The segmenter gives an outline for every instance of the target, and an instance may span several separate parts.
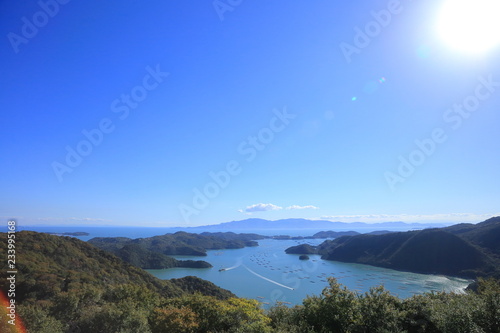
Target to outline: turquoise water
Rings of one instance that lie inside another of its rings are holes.
[[[462,292],[471,281],[463,279],[432,275],[428,275],[404,272],[364,265],[321,260],[319,255],[309,255],[310,260],[304,261],[298,259],[299,255],[288,255],[283,251],[291,246],[303,243],[305,241],[285,240],[269,240],[259,240],[259,247],[230,250],[213,250],[208,252],[206,257],[174,256],[179,259],[198,259],[210,262],[215,267],[206,269],[177,268],[160,270],[147,270],[152,274],[162,279],[178,278],[191,275],[210,281],[221,287],[229,290],[240,297],[255,299],[263,303],[265,308],[273,305],[276,301],[287,302],[291,305],[300,304],[307,295],[320,294],[323,288],[328,286],[327,277],[333,276],[342,284],[350,289],[362,293],[368,291],[372,286],[382,285],[394,295],[404,298],[430,291],[447,291]],[[307,243],[315,245],[320,243],[324,240],[306,240]],[[225,267],[225,271],[218,270]]]
[[[328,284],[327,277],[332,276],[351,290],[366,292],[371,286],[383,285],[393,294],[403,298],[433,290],[461,292],[472,281],[442,276],[417,274],[363,265],[321,260],[319,255],[309,255],[310,260],[304,261],[299,260],[297,255],[288,255],[283,251],[288,247],[304,243],[316,245],[324,241],[320,239],[306,240],[275,240],[267,239],[258,241],[258,247],[229,250],[218,250],[208,251],[206,257],[174,256],[179,259],[206,260],[215,267],[206,269],[177,268],[162,270],[147,270],[152,274],[162,279],[178,278],[190,275],[197,276],[212,282],[221,287],[229,290],[240,297],[256,299],[263,303],[264,307],[269,307],[277,301],[287,302],[291,304],[300,304],[307,295],[319,295]],[[20,226],[19,230],[32,230],[42,232],[68,232],[83,231],[90,232],[89,236],[75,237],[85,241],[95,237],[128,237],[133,238],[154,236],[179,231],[179,228],[96,227],[80,226],[49,226],[26,227]],[[254,232],[270,235],[282,234],[295,235],[311,235],[320,230],[297,230],[279,231],[269,230],[265,232]],[[365,233],[372,230],[356,230]],[[219,272],[222,267],[225,271]]]

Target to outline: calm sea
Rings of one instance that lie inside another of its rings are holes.
[[[277,301],[287,302],[291,305],[300,304],[307,295],[319,294],[328,285],[327,277],[334,277],[349,289],[364,293],[374,286],[383,285],[393,294],[403,298],[430,291],[450,291],[461,292],[472,281],[451,277],[419,274],[404,272],[364,265],[322,260],[319,255],[309,255],[310,259],[306,261],[299,260],[298,255],[288,255],[283,251],[288,247],[306,242],[315,246],[324,240],[275,240],[267,239],[258,241],[259,247],[229,250],[210,250],[207,257],[173,256],[179,259],[206,260],[215,267],[204,269],[177,268],[147,271],[161,279],[179,278],[190,275],[197,276],[231,291],[238,296],[259,300],[266,309]],[[83,231],[91,235],[77,238],[85,241],[94,237],[128,237],[133,238],[154,236],[178,231],[179,229],[168,228],[104,227],[25,227],[18,230],[26,229],[42,232],[53,232],[57,233]],[[286,234],[293,235],[304,234],[304,231],[270,231],[260,234]],[[318,230],[312,230],[307,235],[311,235]]]

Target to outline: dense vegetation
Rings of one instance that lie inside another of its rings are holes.
[[[103,249],[117,256],[126,262],[143,269],[163,269],[177,267],[204,268],[212,267],[212,265],[205,261],[199,260],[196,261],[192,260],[178,260],[162,253],[147,250],[144,245],[135,243],[127,243],[123,245],[120,244],[115,247],[107,246],[102,246]],[[102,243],[96,243],[94,246],[101,247]]]
[[[90,239],[88,242],[101,249],[111,253],[117,256],[123,260],[137,267],[145,269],[160,269],[177,267],[206,268],[213,267],[207,261],[177,260],[167,255],[183,255],[206,256],[206,250],[213,249],[231,249],[242,248],[246,246],[258,246],[254,239],[261,239],[264,237],[254,234],[236,234],[231,232],[223,233],[209,233],[195,234],[183,232],[176,232],[178,233],[146,238],[133,239],[122,237],[99,237]]]
[[[318,254],[318,247],[307,244],[301,244],[300,245],[289,247],[284,251],[288,254]]]
[[[241,241],[246,242],[244,246],[254,246],[259,245],[255,242],[251,242],[249,241],[265,239],[270,237],[252,233],[245,233],[223,232],[203,232],[199,235],[205,236],[214,237],[230,241]]]
[[[164,298],[179,297],[196,292],[200,292],[221,299],[227,299],[235,296],[231,292],[217,287],[210,282],[194,277],[166,281],[158,279],[146,272],[125,262],[113,255],[75,238],[58,236],[26,231],[16,233],[16,263],[17,267],[15,299],[21,313],[32,332],[48,332],[71,331],[70,327],[83,325],[83,321],[93,321],[89,314],[102,315],[106,310],[110,313],[123,311],[131,304],[122,304],[121,299],[126,302],[128,297],[135,297],[137,301],[146,302],[153,297]],[[5,295],[8,288],[8,282],[5,276],[7,261],[2,261],[1,270],[0,289]],[[0,232],[0,253],[4,255],[7,251],[7,235]],[[143,306],[138,303],[126,311],[138,311]],[[60,327],[62,330],[51,330],[52,327]],[[116,295],[121,293],[133,296]]]
[[[139,244],[147,250],[168,255],[183,255],[206,256],[206,250],[223,249],[237,249],[249,246],[257,246],[258,242],[248,239],[248,236],[244,234],[240,235],[231,233],[201,234],[196,234],[184,232],[175,232],[177,233],[145,238],[132,239],[123,237],[98,237],[90,239],[88,242],[102,249],[111,251],[129,244]]]
[[[361,233],[354,231],[328,231],[320,231],[316,233],[311,236],[291,236],[287,235],[271,236],[265,238],[270,238],[278,240],[296,240],[317,239],[338,238],[344,236],[351,236],[360,235]],[[373,235],[379,235],[389,233],[392,231],[383,230],[375,231],[364,234]]]
[[[17,314],[22,318],[30,333],[90,332],[95,333],[134,332],[201,332],[364,332],[500,332],[500,282],[493,280],[480,281],[477,293],[472,291],[462,295],[447,293],[431,293],[402,300],[391,295],[382,287],[373,288],[370,292],[359,294],[342,287],[333,279],[329,279],[330,285],[320,295],[307,297],[301,305],[291,308],[278,304],[265,313],[257,301],[237,298],[228,291],[219,288],[209,282],[193,277],[163,281],[138,268],[126,263],[117,257],[77,239],[24,231],[16,234],[16,243],[18,270],[16,285],[16,298]],[[5,333],[13,332],[5,320],[5,307],[0,308],[0,332]],[[3,293],[8,289],[6,279],[2,276],[0,288]],[[0,243],[0,253],[5,253],[7,241]],[[3,263],[2,274],[8,270]],[[5,241],[6,234],[0,234]]]
[[[476,225],[470,224],[462,224],[445,228],[383,234],[379,235],[367,234],[341,237],[333,240],[328,240],[317,246],[312,246],[304,244],[288,248],[286,253],[303,254],[321,253],[323,259],[366,264],[421,273],[432,273],[450,275],[471,278],[492,276],[500,278],[500,218],[496,217]]]
[[[47,232],[45,233],[55,235],[72,236],[86,236],[90,235],[89,233],[85,232],[65,232],[61,233],[53,232]]]
[[[312,236],[315,238],[337,238],[343,236],[351,236],[358,235],[361,233],[354,231],[340,231],[342,232],[334,231],[321,231],[316,233]]]
[[[351,291],[337,283],[335,279],[329,278],[330,287],[324,289],[321,295],[308,297],[304,300],[302,305],[289,308],[283,305],[277,305],[269,311],[268,315],[271,319],[272,332],[292,333],[323,332],[431,332],[467,333],[478,332],[500,333],[500,282],[496,280],[480,280],[478,293],[471,292],[464,294],[444,293],[427,293],[402,300],[392,295],[381,286],[372,288],[369,292],[362,294]]]

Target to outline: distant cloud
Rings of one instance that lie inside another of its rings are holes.
[[[87,221],[98,222],[108,222],[112,220],[103,219],[99,218],[80,218],[72,217],[71,220],[80,221],[84,221],[89,222]]]
[[[321,219],[336,221],[353,222],[387,222],[391,221],[414,222],[480,222],[495,216],[500,216],[500,213],[492,214],[453,213],[444,213],[442,214],[379,214],[357,215],[329,215],[321,216]]]
[[[248,206],[244,209],[237,210],[240,211],[238,212],[250,214],[256,212],[272,211],[283,210],[283,209],[288,210],[293,210],[314,209],[319,209],[318,207],[311,205],[302,206],[298,205],[292,205],[285,208],[270,203],[264,204],[266,203],[260,203]]]
[[[279,206],[273,204],[267,203],[269,204],[260,203],[258,204],[256,204],[248,206],[245,208],[244,212],[252,213],[253,212],[271,211],[276,210],[282,210],[283,208]]]
[[[318,207],[311,205],[304,206],[296,205],[292,205],[288,207],[285,209],[289,210],[293,210],[310,209],[319,209]]]

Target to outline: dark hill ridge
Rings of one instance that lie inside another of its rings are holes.
[[[253,233],[245,233],[223,232],[203,232],[199,235],[205,236],[221,238],[221,239],[235,241],[241,241],[246,242],[268,238],[269,237]],[[250,242],[248,246],[255,246],[258,245],[254,242]]]
[[[461,224],[444,228],[444,230],[453,233],[474,243],[489,251],[493,254],[500,256],[500,217],[494,217],[477,224]]]
[[[322,231],[315,233],[313,236],[313,238],[337,238],[343,236],[351,236],[358,235],[361,233],[354,231]]]
[[[248,246],[256,246],[259,244],[251,239],[264,237],[254,234],[212,233],[195,234],[183,232],[177,232],[177,233],[145,238],[132,239],[123,237],[100,237],[89,239],[89,243],[103,250],[110,252],[127,262],[144,269],[157,269],[177,267],[204,268],[213,267],[206,261],[181,260],[177,260],[167,255],[179,255],[206,256],[206,250],[217,249],[236,249]]]
[[[298,240],[317,239],[338,238],[344,236],[349,236],[360,235],[361,233],[354,231],[334,231],[328,230],[330,231],[320,231],[311,236],[291,236],[287,235],[265,236],[260,237],[273,239],[278,240]],[[374,231],[365,234],[382,234],[391,233],[393,231],[381,230],[379,231]]]
[[[149,250],[166,254],[189,255],[201,255],[206,256],[206,250],[231,249],[237,249],[249,246],[258,246],[258,243],[252,240],[248,240],[246,236],[239,236],[235,234],[231,239],[225,239],[220,236],[216,236],[209,234],[202,235],[198,234],[184,232],[180,231],[173,234],[169,234],[145,238],[140,238],[132,240],[132,242],[146,246]]]
[[[111,254],[73,237],[63,237],[28,231],[16,232],[16,267],[19,272],[16,282],[16,302],[23,302],[26,298],[39,301],[52,299],[62,292],[78,292],[94,288],[105,290],[114,286],[132,285],[146,289],[163,296],[168,297],[180,296],[195,290],[222,298],[234,297],[232,293],[226,290],[216,287],[213,283],[196,278],[189,278],[178,279],[174,282],[159,279],[144,271],[127,263]],[[7,291],[7,279],[0,279],[0,290]],[[0,253],[6,253],[7,242],[0,242]],[[5,259],[0,266],[3,272],[7,271],[7,263]],[[6,233],[0,233],[0,238],[6,239]]]
[[[457,236],[447,232],[438,230],[426,230],[416,233],[397,250],[389,259],[390,265],[407,270],[451,275],[455,274],[459,275],[472,277],[483,268],[486,268],[488,261],[482,252],[475,246]]]
[[[145,269],[161,269],[177,267],[194,268],[209,268],[213,266],[205,261],[200,260],[196,261],[190,260],[178,260],[161,253],[150,251],[140,244],[130,243],[123,246],[123,247],[111,252],[123,260],[137,267]]]
[[[316,247],[303,244],[286,249],[287,253],[303,254],[320,253],[323,259],[359,263],[421,273],[431,273],[473,278],[480,276],[500,276],[500,218],[496,217],[476,225],[470,224],[461,224],[445,228],[374,235],[365,234],[352,236],[346,236],[324,242]]]
[[[288,254],[318,254],[318,250],[317,247],[307,244],[300,244],[302,245],[293,246],[289,248],[288,248],[284,251]]]

